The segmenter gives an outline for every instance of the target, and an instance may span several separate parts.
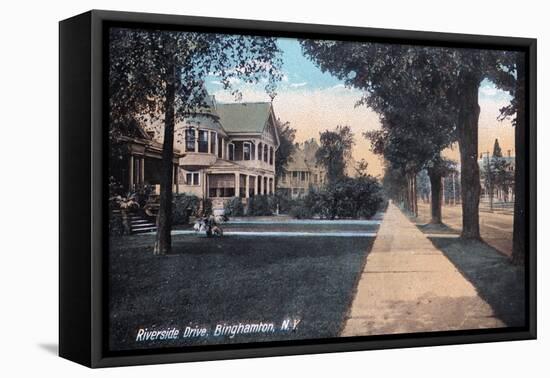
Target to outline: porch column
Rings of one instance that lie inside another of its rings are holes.
[[[222,137],[222,159],[225,159],[226,157],[225,145],[225,141]]]
[[[134,183],[134,156],[132,155],[130,155],[129,162],[129,183],[128,181],[129,188],[127,189],[131,190],[133,189]]]
[[[214,153],[216,157],[218,156],[218,152],[219,148],[218,144],[219,142],[218,134],[216,131],[215,136],[215,149]]]
[[[235,195],[236,197],[240,197],[240,175],[239,173],[235,173]]]
[[[250,182],[249,184],[250,177],[251,176],[247,175],[245,177],[245,198],[249,198],[249,192]]]
[[[275,181],[274,177],[272,178],[271,179],[271,194],[275,194]]]
[[[211,133],[209,130],[207,133],[207,140],[208,146],[207,150],[209,154],[212,152],[211,149]]]
[[[194,143],[195,141],[195,147],[194,151],[197,152],[198,152],[198,140],[199,132],[198,128],[194,128],[195,139]]]
[[[145,168],[145,158],[143,157],[141,157],[140,162],[140,177],[139,181],[142,186],[144,184]]]
[[[175,192],[179,194],[179,183],[178,170],[178,166],[179,165],[175,164],[173,166],[173,180],[175,183]]]
[[[257,177],[256,175],[256,194],[262,194],[262,176],[258,175]]]

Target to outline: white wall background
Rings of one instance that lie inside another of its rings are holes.
[[[0,94],[1,98],[0,177],[0,376],[7,377],[44,375],[62,377],[99,376],[234,376],[243,377],[346,376],[466,377],[471,376],[501,377],[542,376],[542,371],[550,371],[548,361],[548,301],[543,300],[548,288],[547,249],[550,245],[545,233],[550,223],[542,214],[549,214],[549,203],[543,196],[549,185],[546,169],[550,162],[546,147],[550,140],[545,116],[547,100],[542,91],[549,87],[548,60],[550,33],[548,14],[543,1],[511,1],[485,2],[477,0],[463,0],[452,2],[415,0],[359,1],[346,0],[302,2],[295,0],[259,1],[233,0],[181,1],[107,0],[61,2],[12,0],[2,2],[0,29]],[[91,371],[54,356],[57,342],[58,148],[58,21],[93,8],[104,9],[257,19],[435,31],[534,37],[539,38],[538,51],[539,161],[539,341],[531,341],[302,356],[126,368]]]

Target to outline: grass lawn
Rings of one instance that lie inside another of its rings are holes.
[[[142,235],[112,239],[109,258],[110,320],[110,345],[112,350],[118,350],[175,346],[337,337],[351,301],[356,282],[364,261],[374,239],[369,237],[274,237],[230,236],[208,239],[200,236],[178,235],[173,237],[173,254],[169,256],[152,256],[154,235]],[[210,336],[202,338],[139,342],[135,341],[138,328],[158,329],[173,326],[182,330],[188,326],[199,326],[213,330],[216,324],[234,324],[252,322],[273,323],[278,328],[285,318],[301,319],[296,331],[230,336]]]

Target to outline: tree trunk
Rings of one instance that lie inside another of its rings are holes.
[[[480,180],[478,161],[478,125],[480,110],[478,102],[478,93],[480,82],[479,76],[471,75],[462,82],[458,127],[458,138],[460,154],[461,168],[462,219],[462,237],[470,239],[480,239],[479,222]]]
[[[441,196],[442,190],[441,179],[442,179],[441,175],[434,171],[429,169],[428,174],[430,180],[431,188],[431,224],[442,224],[442,209]]]
[[[176,82],[177,78],[175,69],[172,65],[167,71],[169,73],[166,84],[165,108],[164,131],[164,136],[160,174],[160,203],[159,212],[157,218],[157,230],[154,254],[159,255],[167,254],[171,252],[172,202],[173,180],[173,151],[175,120],[174,107]]]
[[[413,199],[414,213],[415,217],[418,217],[418,202],[417,183],[417,178],[415,173],[413,176]]]
[[[514,211],[513,234],[513,242],[512,261],[516,264],[523,265],[525,260],[526,226],[528,220],[526,216],[527,212],[526,189],[526,162],[528,161],[526,147],[526,132],[525,128],[526,120],[525,97],[525,63],[523,55],[519,55],[517,61],[517,70],[516,93],[517,109],[515,131],[515,198]]]

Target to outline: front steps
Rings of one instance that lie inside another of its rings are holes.
[[[128,217],[130,229],[131,234],[135,234],[152,232],[156,232],[157,228],[155,223],[139,215],[135,214],[130,214]]]

